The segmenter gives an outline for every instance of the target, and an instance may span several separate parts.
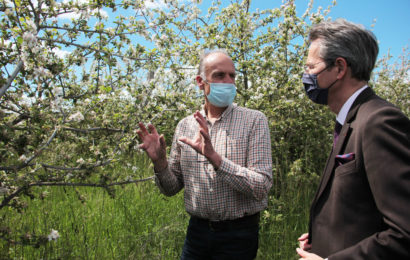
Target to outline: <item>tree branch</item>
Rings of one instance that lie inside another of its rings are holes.
[[[67,46],[74,46],[83,49],[87,49],[96,52],[103,53],[107,55],[110,55],[115,56],[121,58],[126,58],[132,60],[147,60],[149,59],[134,58],[130,56],[125,56],[120,54],[112,53],[99,49],[88,46],[77,44],[73,42],[70,42],[62,40],[49,39],[40,37],[38,37],[39,40],[48,41],[52,42],[57,43],[63,44]]]
[[[94,128],[82,129],[67,127],[65,127],[61,129],[63,130],[67,130],[77,132],[86,133],[96,131],[100,131],[117,132],[124,132],[124,130],[118,129],[106,128],[98,127]]]
[[[0,92],[0,98],[4,95],[6,91],[11,85],[11,84],[17,75],[23,67],[24,64],[22,60],[20,60],[14,70],[12,74],[7,80],[5,84],[1,87]]]
[[[8,205],[11,200],[16,197],[21,193],[27,190],[31,187],[38,186],[57,186],[86,187],[107,188],[109,187],[130,184],[136,184],[136,183],[148,181],[154,179],[155,176],[152,176],[142,179],[125,181],[121,182],[117,182],[106,184],[81,183],[76,183],[58,182],[52,183],[54,182],[40,182],[32,183],[25,185],[21,187],[11,194],[3,199],[2,203],[0,205],[0,209]]]

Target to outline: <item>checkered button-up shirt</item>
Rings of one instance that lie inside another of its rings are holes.
[[[198,153],[188,145],[181,142],[179,138],[183,136],[194,139],[199,130],[199,125],[192,115],[181,120],[178,125],[174,136],[168,166],[165,170],[156,173],[156,182],[162,193],[169,196],[174,195],[184,187],[184,195],[185,207],[188,213],[197,217],[213,220],[223,220],[234,219],[254,214],[266,208],[268,192],[272,185],[272,166],[270,137],[268,123],[264,114],[258,111],[232,105],[223,112],[220,118],[212,124],[208,121],[209,132],[213,146],[217,153],[222,156],[222,162],[219,169],[215,170],[211,163],[202,155]],[[201,110],[202,115],[206,118],[205,111]]]

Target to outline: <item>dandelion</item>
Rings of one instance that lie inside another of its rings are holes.
[[[57,240],[60,236],[57,230],[52,229],[50,234],[48,235],[48,239],[49,241],[54,240],[54,241]]]

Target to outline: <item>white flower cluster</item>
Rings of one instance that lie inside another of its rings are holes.
[[[70,116],[68,119],[68,121],[71,121],[80,122],[84,120],[84,117],[81,112],[80,113],[79,111],[71,115]]]
[[[42,67],[37,67],[39,68],[34,68],[34,76],[40,78],[46,79],[47,78],[52,77],[52,73],[49,70]]]
[[[23,36],[23,40],[24,44],[25,44],[30,48],[31,48],[35,47],[37,43],[37,39],[36,35],[35,35],[31,32],[26,32],[28,31],[24,32]]]
[[[50,234],[48,235],[48,239],[49,241],[54,240],[54,241],[57,240],[60,236],[57,230],[52,229]]]

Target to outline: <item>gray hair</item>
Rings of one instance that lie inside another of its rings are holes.
[[[371,73],[375,65],[375,64],[379,50],[376,37],[371,31],[367,30],[361,25],[349,22],[344,19],[338,19],[334,21],[325,21],[313,26],[309,34],[309,42],[319,39],[319,54],[321,58],[325,60],[327,66],[331,66],[338,57],[343,57],[351,69],[353,77],[359,80],[369,81]]]
[[[203,50],[200,56],[200,60],[197,75],[198,75],[205,79],[205,60],[209,55],[217,53],[222,53],[228,56],[229,58],[229,56],[226,50],[224,49],[215,49],[211,50]]]

